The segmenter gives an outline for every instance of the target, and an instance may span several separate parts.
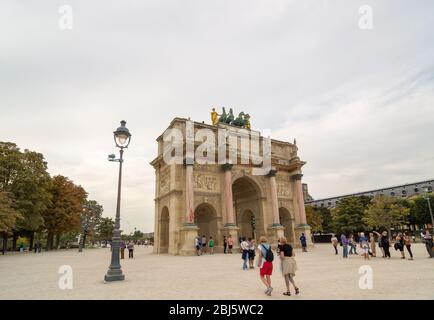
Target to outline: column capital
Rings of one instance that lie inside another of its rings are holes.
[[[291,176],[292,180],[297,181],[297,180],[301,180],[303,176],[303,174],[299,173],[300,174],[296,174]]]
[[[231,171],[233,167],[233,164],[231,163],[226,163],[222,165],[222,169],[225,171]]]
[[[271,169],[267,175],[267,177],[275,177],[277,173],[277,170],[275,169]]]

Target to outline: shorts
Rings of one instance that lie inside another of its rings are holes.
[[[198,250],[201,248],[199,247],[201,246],[197,245],[196,248]]]
[[[272,262],[265,261],[263,264],[262,268],[260,268],[260,275],[263,276],[267,276],[265,275],[272,276],[273,266]]]
[[[229,249],[232,249],[233,247],[233,245],[229,245]]]

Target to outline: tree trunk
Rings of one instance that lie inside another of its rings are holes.
[[[83,250],[85,248],[87,233],[85,230],[83,237],[83,243],[82,241],[83,245]]]
[[[18,236],[18,234],[14,232],[13,235],[12,250],[12,251],[16,251],[16,247]]]
[[[32,251],[33,249],[34,237],[34,233],[32,230],[30,233],[29,247],[29,251]]]
[[[48,251],[52,249],[53,243],[53,233],[49,232],[47,236],[47,241],[46,250]]]
[[[7,232],[3,232],[2,237],[3,235],[2,239],[3,237],[2,253],[3,255],[5,254],[7,250],[8,234]]]
[[[59,249],[60,241],[60,234],[57,234],[56,237],[55,248],[56,250]]]

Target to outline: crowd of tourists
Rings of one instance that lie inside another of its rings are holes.
[[[338,246],[342,246],[342,256],[345,260],[351,255],[360,255],[366,260],[379,256],[380,251],[382,257],[386,259],[391,259],[391,248],[395,249],[395,251],[399,253],[401,259],[406,259],[406,250],[408,254],[409,260],[413,260],[412,243],[414,243],[415,239],[408,231],[404,232],[400,232],[389,237],[389,234],[386,230],[381,233],[374,231],[366,235],[362,232],[357,235],[357,239],[354,234],[342,233],[339,240],[336,235],[332,235],[331,241],[335,255],[339,254]],[[433,238],[428,229],[422,231],[420,235],[425,245],[429,258],[434,258],[433,245]],[[360,252],[356,252],[358,248]],[[377,246],[379,249],[377,252]]]

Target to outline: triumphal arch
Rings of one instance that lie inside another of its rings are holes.
[[[199,235],[205,235],[207,239],[213,237],[215,245],[215,252],[223,252],[223,237],[231,235],[234,240],[234,247],[239,246],[238,237],[251,237],[257,239],[264,234],[272,244],[276,244],[278,237],[284,235],[294,246],[298,246],[300,237],[303,232],[310,239],[310,228],[307,224],[304,203],[301,179],[303,162],[297,157],[297,144],[274,140],[250,128],[250,116],[240,113],[240,116],[230,118],[231,110],[229,114],[224,113],[219,117],[212,113],[212,125],[181,118],[174,118],[168,128],[158,139],[158,155],[151,163],[155,170],[156,175],[154,252],[178,255],[195,255],[194,239]]]

